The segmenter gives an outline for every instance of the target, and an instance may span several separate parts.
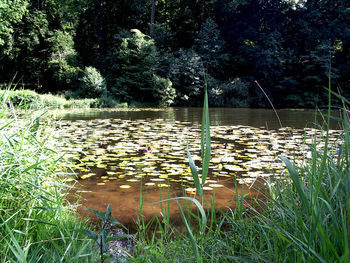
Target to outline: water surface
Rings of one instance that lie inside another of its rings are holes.
[[[68,120],[114,119],[132,120],[161,119],[171,121],[177,121],[195,123],[200,123],[202,115],[202,108],[189,108],[184,107],[180,108],[168,108],[128,109],[93,109],[69,111],[63,112],[62,118]],[[242,125],[256,127],[263,127],[269,129],[276,129],[280,128],[279,122],[274,111],[269,109],[230,108],[210,108],[210,119],[211,125],[219,126]],[[281,109],[283,110],[276,110],[284,127],[300,128],[313,127],[316,119],[318,124],[323,123],[323,119],[318,111],[312,110],[295,110]],[[333,128],[339,128],[334,121]],[[340,115],[335,112],[334,115]]]
[[[87,110],[69,112],[62,116],[60,135],[64,139],[60,147],[68,151],[67,158],[74,164],[73,169],[79,175],[78,190],[82,195],[82,205],[93,209],[102,210],[107,204],[111,204],[114,216],[124,223],[134,222],[139,212],[140,188],[144,197],[143,213],[147,219],[160,214],[160,205],[151,203],[170,197],[188,195],[193,197],[196,193],[194,184],[190,171],[186,154],[186,143],[200,171],[200,123],[202,108],[173,108],[153,109]],[[323,135],[320,131],[311,128],[315,120],[314,111],[286,110],[278,111],[283,124],[290,127],[280,129],[278,120],[272,110],[215,108],[210,110],[212,146],[209,174],[205,186],[206,205],[210,205],[211,198],[215,193],[215,203],[218,208],[235,207],[236,191],[247,193],[252,197],[261,195],[262,185],[287,175],[279,156],[283,155],[300,164],[304,164],[309,156],[308,152],[315,135]],[[177,206],[175,202],[170,207],[170,214],[177,214]],[[331,131],[333,141],[337,140],[339,131]],[[323,144],[320,142],[317,147],[321,148]]]

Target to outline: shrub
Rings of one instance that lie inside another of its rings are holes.
[[[100,97],[105,91],[106,93],[106,85],[105,80],[98,70],[96,68],[92,67],[86,67],[83,73],[83,77],[80,80],[81,84],[80,91],[78,92],[82,97],[89,98],[95,98]]]
[[[162,78],[154,74],[153,79],[154,87],[156,92],[155,95],[159,100],[159,104],[162,106],[167,106],[172,105],[176,96],[176,92],[174,88],[172,86],[172,82],[168,79]]]
[[[2,91],[0,92],[0,96],[3,97],[3,96],[7,98],[9,95],[9,100],[7,101],[11,103],[15,106],[18,106],[26,104],[27,105],[29,105],[33,103],[38,101],[40,96],[36,92],[29,90],[16,90],[14,91]]]
[[[74,99],[66,100],[65,105],[64,103],[64,108],[93,108],[98,106],[99,100],[100,99],[95,99],[87,98],[85,99]]]
[[[189,102],[193,103],[197,103],[200,101],[199,98],[203,93],[204,79],[204,71],[203,64],[199,55],[192,49],[185,50],[181,49],[175,54],[175,58],[171,61],[169,76],[177,93],[177,104],[183,104],[188,105]]]

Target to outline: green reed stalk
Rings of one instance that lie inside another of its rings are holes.
[[[203,187],[205,183],[208,173],[210,161],[211,149],[210,126],[208,101],[207,88],[205,85],[203,113],[202,115],[201,136],[201,147],[202,169],[202,175],[200,179],[197,169],[193,160],[190,153],[188,143],[187,146],[187,155],[191,171],[192,176],[194,180],[196,191],[200,198],[202,206],[204,202],[203,197]]]
[[[208,174],[209,165],[210,161],[211,149],[210,126],[209,113],[208,96],[207,91],[207,86],[205,85],[204,103],[203,110],[202,120],[201,133],[201,147],[202,169],[202,181],[201,183],[202,189],[204,185]],[[202,203],[203,205],[203,201],[202,199]]]

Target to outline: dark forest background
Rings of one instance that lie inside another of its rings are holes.
[[[91,0],[0,0],[0,81],[3,85],[14,79],[19,82],[19,86],[42,93],[59,93],[71,98],[101,98],[102,106],[111,106],[118,101],[131,103],[135,101],[150,105],[199,106],[205,82],[208,88],[211,106],[238,107],[269,107],[268,102],[255,83],[256,80],[264,89],[276,107],[288,107],[305,108],[326,105],[325,88],[330,74],[334,90],[349,98],[350,92],[350,0],[307,0],[302,1],[282,0]]]

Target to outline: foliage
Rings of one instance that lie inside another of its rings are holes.
[[[111,234],[113,227],[117,226],[118,227],[123,227],[125,228],[122,224],[112,217],[112,213],[110,205],[108,205],[105,212],[101,212],[96,210],[86,208],[87,210],[95,214],[101,221],[101,225],[99,231],[99,235],[87,229],[80,229],[90,239],[96,242],[99,248],[100,254],[100,259],[101,263],[108,258],[109,242],[112,241],[131,237],[132,236],[123,234],[113,235]]]
[[[101,105],[99,99],[67,99],[61,95],[43,94],[39,94],[31,90],[15,90],[10,91],[6,90],[0,90],[0,97],[4,98],[8,104],[8,105],[12,105],[16,108],[21,108],[25,107],[32,110],[47,109],[52,109],[75,108],[88,108],[97,107]]]
[[[41,261],[54,262],[90,262],[96,259],[90,242],[83,240],[82,236],[76,228],[86,227],[86,223],[74,215],[74,206],[70,205],[65,199],[67,192],[70,188],[61,176],[63,171],[59,167],[61,155],[54,150],[57,143],[53,137],[54,129],[52,123],[49,125],[42,112],[25,112],[20,116],[12,109],[7,107],[11,100],[11,96],[2,92],[0,96],[1,108],[0,127],[0,191],[1,195],[0,210],[0,261],[5,262],[37,262]]]
[[[204,67],[207,73],[208,74],[214,77],[218,76],[222,76],[223,72],[227,62],[228,54],[223,53],[224,49],[225,41],[221,38],[220,33],[218,26],[212,18],[208,18],[202,25],[195,42],[194,48],[200,57]]]
[[[11,8],[16,9],[16,21],[12,23],[12,28],[4,22],[4,26],[10,31],[13,32],[9,41],[6,41],[8,47],[1,47],[1,60],[0,67],[3,72],[1,81],[8,81],[17,73],[24,81],[26,88],[37,89],[43,91],[56,91],[58,87],[64,89],[73,84],[80,67],[78,56],[74,49],[74,26],[78,17],[74,16],[80,9],[80,0],[72,1],[4,1],[11,2],[12,7],[7,6],[2,9],[11,14]],[[24,12],[26,15],[21,19]],[[8,16],[6,19],[12,20]],[[72,8],[67,12],[70,6]]]
[[[219,81],[212,78],[208,79],[209,95],[209,99],[213,102],[213,106],[220,107],[226,106],[236,108],[247,108],[251,106],[251,95],[250,90],[251,84],[247,81],[237,78],[232,80],[224,81]]]
[[[93,67],[86,67],[80,80],[81,84],[80,91],[78,92],[81,92],[81,96],[85,96],[87,98],[97,98],[101,96],[105,91],[106,93],[106,85],[105,81],[103,77],[97,69]]]
[[[198,103],[198,98],[202,95],[204,74],[204,70],[202,62],[200,56],[192,49],[186,50],[180,49],[176,54],[170,66],[169,76],[171,80],[172,79],[174,87],[177,92],[177,104],[184,105],[182,104],[189,105]]]
[[[322,90],[327,84],[328,70],[332,72],[332,82],[338,83],[344,96],[350,96],[348,79],[350,64],[348,58],[350,54],[350,10],[346,0],[294,1],[287,0],[276,1],[246,0],[242,1],[222,0],[160,0],[156,1],[154,29],[150,38],[150,17],[152,0],[113,1],[53,0],[48,1],[20,0],[12,1],[0,0],[0,82],[8,82],[16,75],[22,79],[26,89],[32,89],[41,92],[63,92],[70,90],[78,96],[87,97],[78,93],[80,76],[86,67],[95,67],[106,80],[108,93],[103,96],[123,101],[135,101],[166,105],[180,105],[199,106],[204,71],[213,86],[209,88],[220,102],[220,106],[239,106],[268,107],[260,93],[251,88],[247,97],[246,93],[239,94],[240,99],[226,98],[224,92],[217,92],[233,80],[240,79],[253,88],[255,79],[262,85],[276,107],[323,107],[326,100]],[[304,100],[304,94],[311,99]]]
[[[14,27],[20,22],[22,18],[27,12],[28,1],[22,0],[9,1],[5,0],[1,0],[0,3],[0,56],[6,55],[10,53],[13,45],[13,39],[12,39],[14,32]]]
[[[168,79],[163,78],[156,75],[153,76],[153,81],[155,97],[158,99],[160,105],[163,106],[169,106],[173,104],[175,99],[176,95],[175,89],[172,86],[172,82]]]
[[[138,30],[134,29],[131,36],[123,38],[119,52],[119,58],[121,63],[120,76],[117,80],[118,89],[111,89],[112,93],[126,95],[127,100],[137,99],[143,102],[150,102],[159,100],[161,104],[170,105],[175,96],[174,91],[171,86],[171,83],[169,79],[165,79],[157,75],[157,71],[159,62],[159,54],[153,40]]]
[[[14,106],[18,106],[29,105],[33,103],[39,99],[39,94],[36,93],[36,92],[29,90],[18,90],[10,92],[6,90],[1,90],[0,95],[0,97],[5,98],[3,97],[8,97],[7,100],[9,102]]]
[[[48,72],[51,72],[52,77],[54,81],[55,81],[64,87],[67,87],[72,84],[78,79],[78,75],[81,71],[78,59],[78,55],[74,49],[74,42],[72,36],[67,32],[56,30],[51,33],[52,34],[47,40],[50,46],[51,51],[50,58],[48,62]],[[90,70],[85,69],[83,78],[88,75],[93,73],[85,72]]]

